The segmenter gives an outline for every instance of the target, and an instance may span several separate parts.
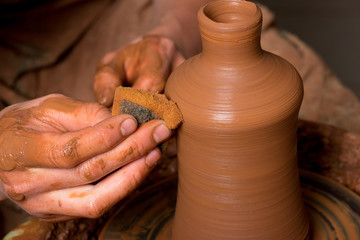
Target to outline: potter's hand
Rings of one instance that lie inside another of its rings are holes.
[[[167,38],[155,36],[146,36],[139,41],[124,48],[107,54],[102,59],[99,63],[97,71],[94,80],[94,89],[97,101],[105,106],[111,106],[113,99],[116,86],[125,85],[132,86],[136,88],[148,90],[155,92],[162,92],[164,88],[166,80],[172,68],[180,64],[184,59],[182,55],[176,48],[173,42]]]
[[[157,120],[151,121],[137,129],[136,121],[129,115],[121,115],[112,117],[108,110],[96,103],[87,103],[78,101],[59,95],[51,95],[35,100],[11,106],[0,112],[0,199],[9,198],[32,215],[51,221],[64,220],[76,217],[86,217],[93,218],[98,217],[135,188],[154,166],[162,154],[156,146],[168,137],[170,133],[163,121]]]

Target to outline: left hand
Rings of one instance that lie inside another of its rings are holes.
[[[81,102],[61,95],[49,95],[44,97],[10,106],[0,112],[0,200],[8,198],[32,215],[48,221],[55,221],[66,220],[78,217],[97,218],[137,187],[155,166],[161,155],[157,145],[169,137],[171,133],[162,120],[153,120],[138,128],[135,120],[132,116],[124,114],[112,117],[108,109],[96,103]]]
[[[94,80],[94,89],[97,101],[103,105],[109,107],[112,103],[116,86],[127,85],[135,88],[148,90],[154,92],[163,92],[166,81],[172,69],[184,61],[183,55],[177,50],[173,41],[167,38],[158,36],[144,36],[141,40],[127,46],[119,50],[111,52],[104,56],[99,63]]]

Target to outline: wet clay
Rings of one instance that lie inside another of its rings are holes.
[[[253,3],[237,0],[222,0],[209,3],[199,11],[198,18],[203,47],[202,53],[186,61],[173,72],[167,83],[165,94],[177,103],[185,119],[177,134],[179,177],[177,202],[171,239],[304,239],[308,238],[309,222],[304,208],[297,165],[296,132],[298,115],[303,95],[303,87],[301,79],[295,68],[282,58],[262,50],[260,42],[262,15],[260,9]]]

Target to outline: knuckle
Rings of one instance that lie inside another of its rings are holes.
[[[110,113],[109,112],[107,108],[100,104],[95,102],[93,103],[89,103],[84,106],[84,112],[86,112],[86,115],[84,120],[86,125],[92,125],[94,121],[94,119],[104,118],[108,118]]]
[[[56,144],[52,144],[46,148],[49,150],[47,151],[48,153],[49,162],[54,166],[60,168],[69,168],[73,167],[77,159],[77,154],[76,149],[74,149],[75,140],[73,140],[72,144],[70,141],[64,145],[65,146],[60,147]]]
[[[129,159],[135,159],[141,156],[145,155],[145,147],[140,144],[139,143],[136,139],[132,139],[130,143],[129,150],[128,148],[127,156],[125,156]]]
[[[100,113],[104,111],[108,111],[107,108],[96,102],[89,102],[91,103],[86,103],[86,105],[84,105],[86,113],[87,112],[94,112],[92,113],[96,114]]]
[[[113,145],[113,143],[109,137],[107,137],[106,132],[105,134],[102,130],[99,134],[99,139],[98,139],[101,144],[104,149],[108,149],[112,147]]]
[[[58,164],[65,164],[64,168],[65,167],[73,167],[79,160],[78,148],[79,144],[79,139],[78,137],[74,137],[70,139],[60,148],[60,163],[58,160]]]
[[[95,102],[91,102],[93,103],[88,103],[84,106],[84,110],[87,114],[87,121],[90,123],[92,119],[98,116],[108,116],[109,112],[109,111],[107,108],[100,104]]]
[[[110,148],[114,145],[114,141],[110,138],[108,133],[105,131],[108,129],[102,129],[100,130],[99,131],[99,142],[106,148],[104,149],[108,149]]]
[[[68,160],[77,159],[79,155],[77,151],[79,138],[75,137],[73,138],[72,138],[62,146],[62,149],[60,150],[60,154],[62,158],[63,157]]]
[[[58,149],[56,145],[52,145],[46,148],[49,150],[45,152],[48,152],[48,156],[49,162],[53,164],[56,167],[63,167],[63,162],[61,161],[59,161],[59,153]]]
[[[10,187],[13,193],[15,194],[19,194],[24,195],[27,191],[24,186],[20,185],[14,185]]]
[[[77,169],[77,173],[80,178],[82,182],[87,183],[95,181],[98,179],[97,176],[97,170],[91,162],[86,162],[83,164]]]
[[[24,199],[25,198],[24,191],[22,189],[15,186],[16,187],[6,184],[8,185],[4,186],[5,193],[7,194],[9,198],[16,201],[20,201]]]
[[[20,172],[16,172],[8,173],[0,172],[0,185],[1,187],[8,196],[12,196],[15,198],[19,198],[19,197],[36,193],[40,191],[41,187],[39,187],[37,183],[31,183],[27,180],[32,177],[31,170],[30,170],[26,168],[24,170],[23,168]]]
[[[132,172],[130,176],[132,177],[128,180],[131,181],[130,184],[131,186],[135,187],[139,185],[140,185],[140,184],[142,180],[142,175],[138,172]]]
[[[113,63],[111,62],[98,68],[96,74],[97,77],[103,77],[100,75],[104,75],[107,76],[108,74],[112,75],[117,73],[118,71],[118,67]]]
[[[87,206],[86,217],[94,219],[99,217],[101,216],[109,209],[110,205],[106,202],[103,200],[99,200],[99,198],[96,198]]]

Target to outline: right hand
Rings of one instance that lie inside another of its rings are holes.
[[[109,53],[100,60],[94,79],[94,91],[98,102],[103,105],[108,107],[112,104],[116,86],[128,85],[134,88],[148,90],[154,92],[163,92],[166,81],[172,69],[179,65],[184,61],[184,57],[177,49],[174,42],[168,38],[157,36],[145,36],[140,40],[123,48]]]
[[[0,200],[8,198],[34,216],[50,221],[57,221],[80,217],[95,218],[101,215],[130,192],[144,179],[157,163],[161,154],[157,145],[169,137],[170,132],[163,121],[157,120],[150,121],[137,129],[137,123],[131,115],[122,115],[111,117],[111,113],[104,107],[96,103],[88,103],[74,100],[61,95],[50,95],[45,97],[11,106],[0,112]]]

